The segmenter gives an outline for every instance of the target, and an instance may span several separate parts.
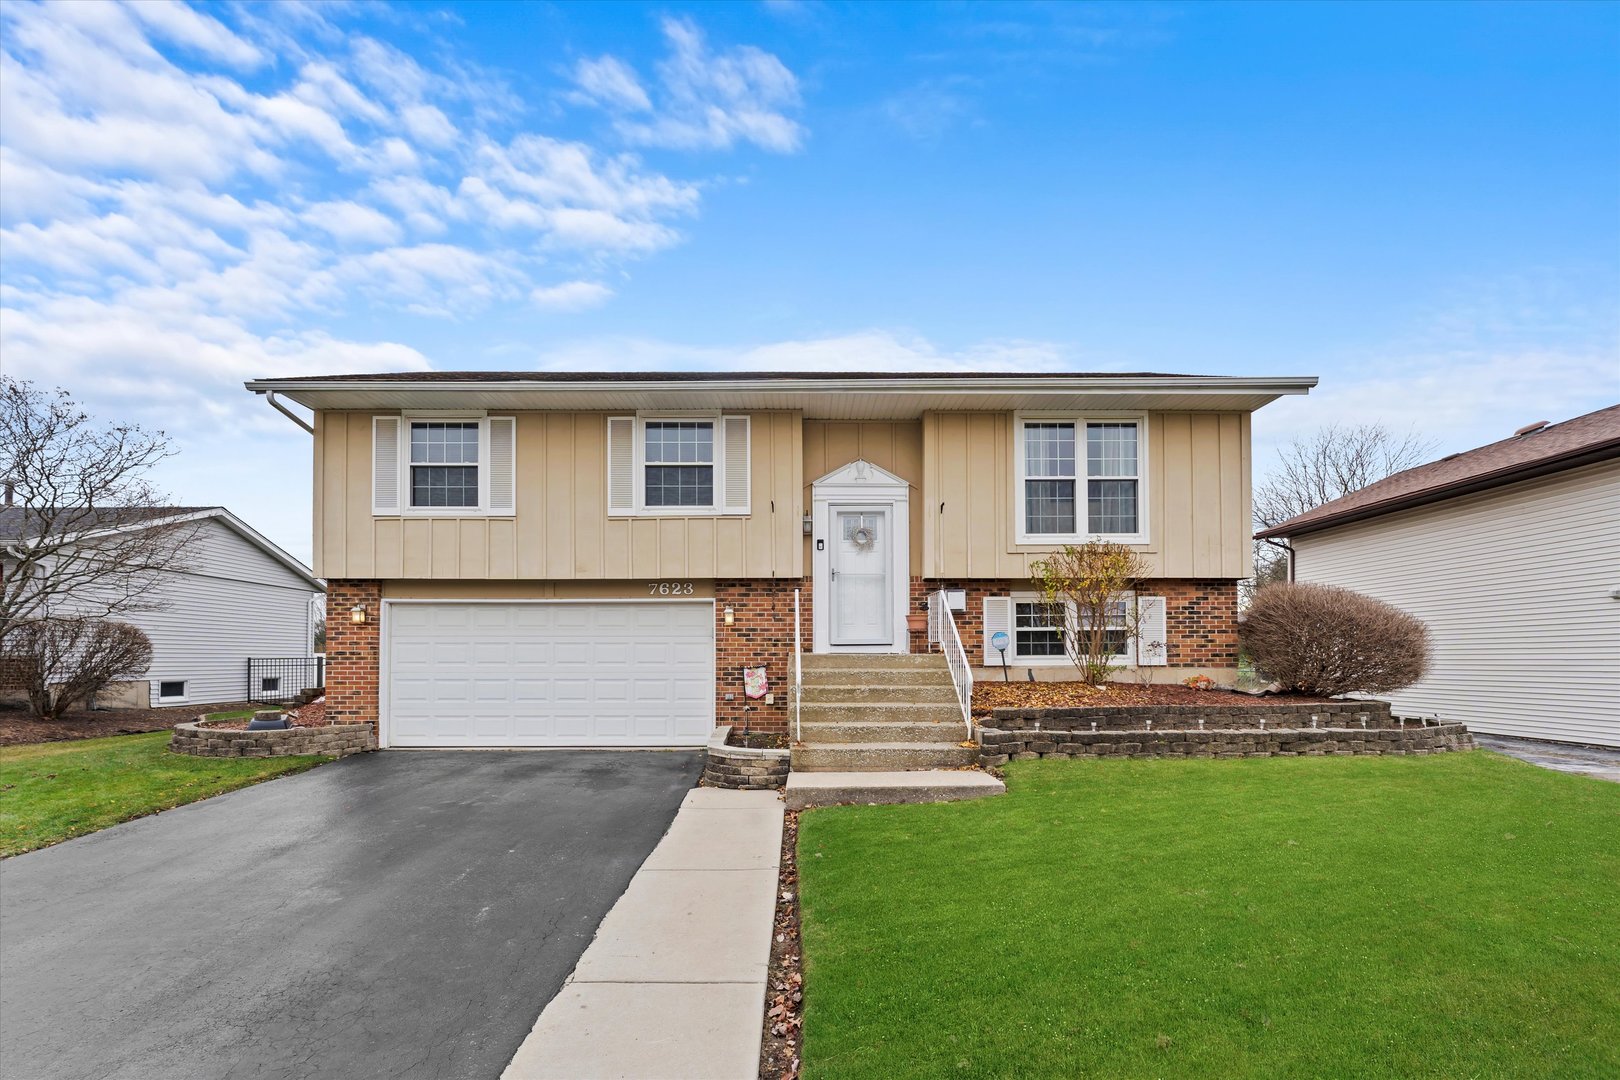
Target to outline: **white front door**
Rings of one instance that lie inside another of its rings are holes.
[[[893,552],[889,508],[831,506],[831,542],[829,546],[830,608],[829,642],[833,645],[893,645],[895,639],[891,579]]]

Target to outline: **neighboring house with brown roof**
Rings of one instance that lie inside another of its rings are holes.
[[[1426,679],[1391,696],[1398,712],[1436,714],[1490,734],[1620,746],[1620,408],[1619,404],[1557,424],[1531,426],[1501,441],[1404,471],[1257,534],[1290,541],[1294,580],[1335,585],[1378,598],[1425,620],[1433,636],[1434,658]]]
[[[123,508],[75,516],[73,534],[89,546],[104,532],[180,524],[196,530],[182,570],[164,572],[139,609],[120,612],[113,618],[139,627],[152,642],[153,658],[145,679],[123,685],[101,701],[138,707],[167,706],[188,707],[255,697],[269,701],[285,699],[318,682],[318,667],[309,658],[323,585],[305,566],[226,509],[219,507]],[[0,506],[0,581],[18,571],[16,548],[45,529],[36,513],[19,506]],[[77,588],[66,591],[47,613],[54,615],[104,614],[96,596]],[[12,697],[22,688],[12,682],[21,669],[13,658],[1,657],[0,693]],[[303,662],[258,665],[250,674],[249,659]]]
[[[1064,620],[1033,593],[1030,564],[1062,545],[1100,536],[1133,546],[1151,568],[1136,597],[1142,632],[1117,634],[1117,663],[1142,679],[1235,678],[1237,584],[1250,570],[1250,414],[1282,395],[1307,393],[1315,379],[1128,374],[430,372],[254,380],[248,388],[313,411],[315,570],[329,582],[328,715],[379,723],[382,746],[702,745],[718,723],[787,730],[797,595],[803,652],[822,666],[915,665],[928,642],[912,625],[930,605],[951,607],[963,648],[944,699],[968,667],[1001,679],[1001,642],[1014,678],[1075,676],[1063,646]],[[894,696],[869,695],[868,712],[909,716],[905,686]],[[764,669],[768,684],[745,683],[744,669]]]

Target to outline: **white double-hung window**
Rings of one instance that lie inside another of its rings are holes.
[[[643,427],[645,505],[650,508],[677,507],[713,508],[715,504],[714,420],[648,420]]]
[[[1143,489],[1143,418],[1052,417],[1021,417],[1016,426],[1018,445],[1017,535],[1019,543],[1072,542],[1092,537],[1137,543],[1146,541]]]
[[[982,601],[983,664],[992,668],[1001,665],[1004,656],[994,645],[998,632],[1007,634],[1006,664],[1033,667],[1070,664],[1070,650],[1076,634],[1085,634],[1086,620],[1069,603],[1050,603],[1036,593],[1016,593],[1002,596],[985,596]],[[1104,629],[1103,653],[1119,666],[1164,666],[1167,662],[1167,610],[1164,596],[1127,593],[1109,606]]]
[[[475,508],[479,506],[480,422],[474,421],[411,420],[410,424],[409,461],[409,505],[413,508]]]
[[[743,415],[695,414],[650,414],[607,418],[608,513],[612,516],[672,516],[747,515],[750,511],[750,417]]]
[[[514,514],[516,500],[515,481],[516,419],[510,416],[490,417],[474,413],[423,415],[408,414],[372,417],[372,494],[374,515],[473,516]]]

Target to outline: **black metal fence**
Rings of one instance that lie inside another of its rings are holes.
[[[288,658],[248,658],[247,663],[247,700],[260,703],[280,703],[293,700],[306,690],[324,687],[325,656]]]

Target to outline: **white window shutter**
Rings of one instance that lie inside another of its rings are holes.
[[[988,667],[1001,667],[1003,654],[991,644],[992,636],[999,631],[1009,636],[1007,659],[1011,663],[1015,649],[1013,638],[1013,601],[1008,597],[987,597],[983,598],[983,643],[984,665]]]
[[[491,514],[510,514],[515,512],[515,417],[491,417],[486,420],[487,428],[488,493],[487,508]]]
[[[723,512],[729,514],[748,514],[750,510],[750,418],[746,416],[727,416],[722,418],[723,488]]]
[[[372,487],[373,515],[395,515],[401,513],[401,418],[389,416],[375,416],[373,421]]]
[[[608,511],[610,515],[626,515],[634,513],[636,504],[635,450],[636,422],[635,417],[608,417],[607,422],[607,461]]]
[[[1167,666],[1167,631],[1167,608],[1165,596],[1138,596],[1138,618],[1136,648],[1137,666]]]

